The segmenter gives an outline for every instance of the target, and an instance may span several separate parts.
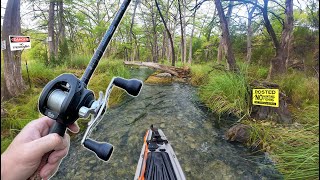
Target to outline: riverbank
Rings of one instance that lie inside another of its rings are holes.
[[[250,139],[247,143],[247,147],[258,146],[259,151],[269,153],[275,163],[278,170],[284,175],[285,179],[317,179],[319,175],[319,81],[314,77],[308,77],[297,71],[293,71],[284,77],[280,77],[274,81],[280,85],[280,90],[288,96],[289,102],[289,109],[292,115],[294,123],[289,125],[279,124],[269,119],[257,120],[253,118],[248,118],[251,110],[247,100],[250,94],[247,89],[248,84],[254,80],[265,80],[268,71],[262,67],[256,67],[252,64],[249,68],[244,64],[239,64],[241,71],[240,75],[231,74],[211,65],[198,65],[192,66],[192,74],[191,83],[199,88],[198,92],[201,99],[218,117],[224,117],[229,114],[231,114],[236,117],[238,121],[251,127]]]

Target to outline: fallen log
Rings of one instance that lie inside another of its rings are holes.
[[[173,75],[179,77],[179,76],[178,72],[175,71],[169,68],[171,67],[163,65],[157,63],[149,62],[138,62],[124,61],[124,64],[127,65],[135,65],[148,67],[158,69],[164,71]]]

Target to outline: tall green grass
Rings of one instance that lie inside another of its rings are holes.
[[[72,59],[66,64],[68,68],[83,69],[85,69],[89,63],[91,59],[92,55],[74,55],[70,58]]]
[[[272,156],[276,161],[276,166],[284,175],[286,179],[319,179],[319,123],[309,127],[303,126],[299,128],[289,128],[277,129],[277,132],[273,133],[281,137],[276,138],[273,143],[274,145]]]
[[[211,69],[212,69],[208,64],[204,65],[200,65],[199,64],[195,65],[192,65],[191,68],[191,84],[195,86],[197,86],[205,84],[205,83],[208,78],[209,74],[208,74]]]
[[[42,63],[30,62],[28,65],[28,70],[31,82],[33,86],[38,87],[44,86],[47,83],[51,80],[55,78],[60,72],[61,71],[57,70],[59,68],[51,68],[46,66]],[[26,83],[28,82],[28,75],[27,71],[26,66],[22,66],[22,74],[23,78]]]
[[[294,71],[294,72],[289,73],[280,77],[275,81],[280,85],[280,89],[285,92],[285,93],[290,99],[292,104],[298,106],[303,106],[301,107],[307,106],[311,104],[314,104],[319,103],[319,82],[317,78],[313,77],[309,77],[304,74],[301,72]]]
[[[240,118],[244,115],[249,113],[249,92],[247,79],[245,73],[240,73],[238,74],[226,71],[220,70],[214,70],[208,75],[208,79],[205,85],[200,86],[199,93],[200,99],[214,112],[219,116],[231,114],[236,116]],[[242,69],[241,71],[246,71]]]

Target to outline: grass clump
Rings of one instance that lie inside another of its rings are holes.
[[[245,114],[248,114],[249,108],[249,90],[247,84],[246,76],[242,73],[238,74],[230,72],[224,71],[215,70],[209,75],[209,79],[206,84],[201,86],[199,92],[200,99],[214,112],[219,116],[233,114],[239,118]]]
[[[285,128],[279,128],[275,129],[275,134],[279,136],[271,143],[274,145],[273,153],[271,154],[273,158],[276,162],[276,166],[284,175],[286,179],[318,179],[319,175],[319,132],[318,134],[319,127],[319,123],[315,125],[310,127],[303,126],[298,128],[287,127]]]
[[[35,87],[39,87],[43,86],[51,80],[55,78],[58,74],[59,72],[56,71],[52,68],[50,68],[46,66],[42,63],[30,62],[28,65],[28,69],[31,82],[31,84],[35,86]],[[22,75],[25,82],[28,82],[28,74],[25,66],[23,67],[22,68]]]
[[[96,71],[98,72],[96,73],[106,73],[111,76],[117,76],[125,78],[127,78],[130,76],[130,72],[129,71],[125,66],[121,60],[116,60],[102,59],[99,63],[99,64]]]
[[[191,84],[195,86],[203,85],[208,78],[208,74],[209,72],[212,68],[208,65],[192,65],[191,68]]]
[[[89,63],[91,59],[92,56],[90,55],[74,55],[72,56],[70,61],[68,61],[67,66],[69,68],[81,69],[85,69]]]
[[[303,106],[301,107],[307,106],[311,104],[319,103],[319,82],[317,78],[313,77],[308,77],[302,73],[300,72],[293,72],[278,78],[277,82],[279,83],[280,87],[281,90],[285,92],[285,93],[289,98],[292,104],[298,106]]]
[[[269,68],[267,67],[257,65],[253,64],[251,64],[248,68],[248,76],[251,82],[251,80],[263,80],[267,79],[268,74],[269,72]]]
[[[1,153],[4,151],[11,142],[17,133],[19,133],[22,128],[31,121],[40,117],[40,113],[38,111],[38,100],[41,90],[42,89],[38,89],[34,88],[35,89],[29,90],[23,94],[8,101],[2,102],[2,106],[5,107],[5,108],[7,112],[6,116],[1,118]]]

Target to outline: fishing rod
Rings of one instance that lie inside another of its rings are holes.
[[[119,77],[114,77],[107,87],[105,95],[100,90],[99,94],[99,98],[95,101],[94,93],[87,88],[88,83],[107,47],[113,35],[119,24],[129,5],[132,0],[124,0],[111,24],[100,43],[80,80],[73,74],[62,74],[46,84],[39,98],[38,106],[39,110],[43,115],[47,116],[55,121],[54,125],[50,129],[49,133],[57,133],[63,137],[68,126],[72,124],[80,118],[88,118],[91,114],[91,118],[81,143],[84,147],[94,152],[101,160],[105,161],[109,160],[113,151],[113,146],[106,142],[98,142],[89,138],[88,137],[94,128],[102,119],[106,111],[109,98],[113,87],[116,86],[125,90],[130,96],[138,96],[142,87],[142,81],[135,79],[126,79]],[[42,160],[38,169],[29,179],[41,179],[39,173],[43,165],[45,165],[51,152],[49,152],[43,156]]]

